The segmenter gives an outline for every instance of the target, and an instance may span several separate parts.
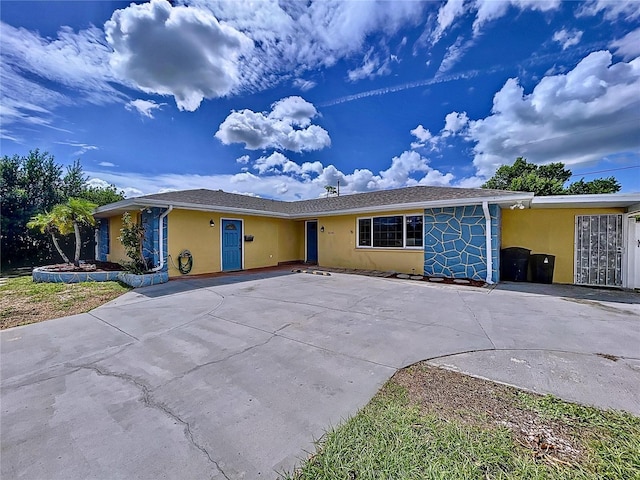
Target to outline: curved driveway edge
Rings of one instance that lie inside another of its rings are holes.
[[[600,406],[626,409],[640,415],[640,401],[632,386],[640,384],[640,305],[631,297],[630,303],[617,303],[615,294],[605,302],[571,301],[548,294],[497,289],[482,289],[336,274],[329,276],[282,274],[269,278],[229,284],[217,278],[173,282],[131,292],[89,313],[7,330],[1,333],[2,445],[2,478],[275,478],[277,472],[291,469],[327,428],[355,413],[397,369],[424,359],[484,377]]]

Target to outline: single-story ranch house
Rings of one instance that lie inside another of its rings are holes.
[[[117,262],[126,258],[119,240],[122,213],[128,212],[141,219],[146,228],[145,249],[156,270],[167,272],[169,277],[251,269],[293,262],[307,262],[321,266],[377,270],[479,280],[494,283],[500,281],[500,251],[506,247],[522,247],[538,253],[556,256],[553,282],[560,283],[640,288],[640,194],[617,194],[537,197],[530,193],[480,189],[417,186],[398,189],[288,202],[203,189],[169,192],[128,199],[97,208],[97,252],[99,260]]]

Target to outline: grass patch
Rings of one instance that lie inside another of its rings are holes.
[[[554,397],[526,393],[517,389],[422,364],[418,364],[398,372],[359,413],[340,426],[326,433],[314,454],[296,472],[283,475],[288,480],[343,479],[347,480],[430,479],[640,479],[640,418],[619,412],[605,411],[564,402]]]
[[[55,283],[34,283],[29,276],[6,279],[0,286],[0,329],[2,329],[85,312],[97,307],[127,292],[131,288],[117,282],[86,282],[73,284]]]

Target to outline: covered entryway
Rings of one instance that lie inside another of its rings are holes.
[[[242,269],[242,220],[222,219],[222,224],[221,233],[222,239],[221,243],[222,257],[222,271],[236,271]]]
[[[305,226],[306,230],[306,256],[305,260],[307,264],[308,263],[317,264],[318,260],[318,223],[316,219],[311,221],[307,221]]]
[[[576,215],[575,234],[575,283],[583,285],[606,286],[622,286],[623,229],[622,224],[623,214],[610,214],[606,215]]]

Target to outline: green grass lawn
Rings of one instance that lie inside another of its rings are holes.
[[[318,450],[294,473],[284,474],[285,479],[387,480],[392,479],[596,479],[627,480],[640,479],[640,418],[618,412],[608,411],[567,403],[553,397],[544,397],[452,372],[446,373],[446,382],[431,381],[433,376],[442,375],[433,367],[417,365],[396,374],[360,412],[340,426],[328,432],[318,444]],[[458,403],[460,394],[465,398]]]
[[[0,329],[22,325],[79,313],[84,313],[113,299],[130,290],[130,288],[117,282],[86,282],[74,284],[54,283],[34,283],[30,276],[5,279],[0,286]]]

